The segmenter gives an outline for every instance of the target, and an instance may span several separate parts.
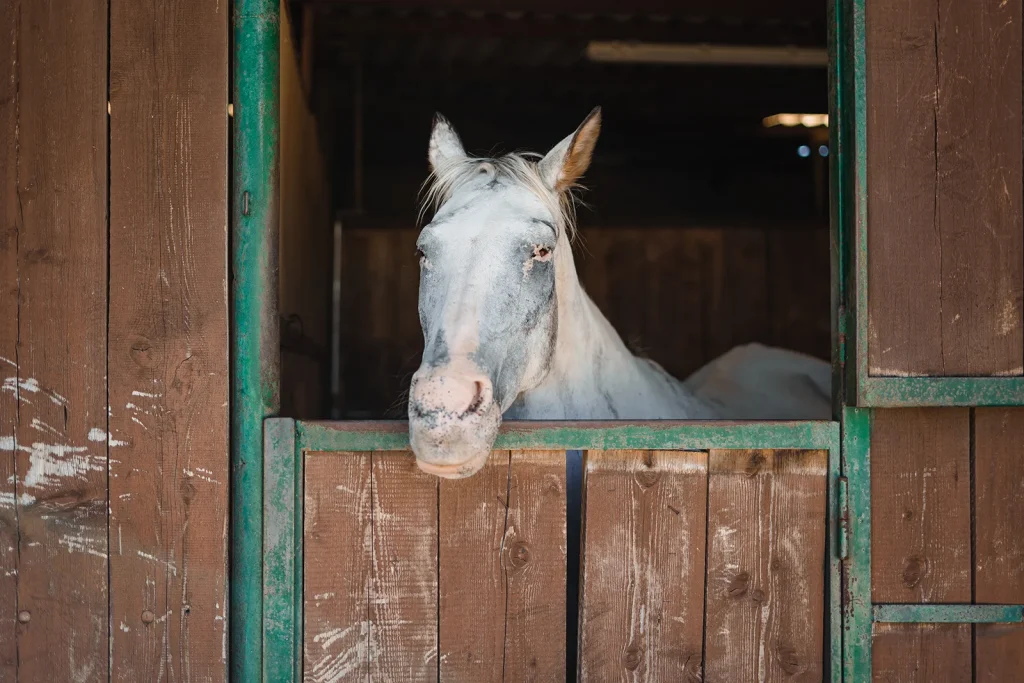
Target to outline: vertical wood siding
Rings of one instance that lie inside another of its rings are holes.
[[[974,4],[941,0],[872,0],[867,2],[868,302],[869,375],[983,376],[1024,374],[1024,328],[1020,325],[1024,300],[1024,234],[1022,168],[1022,16],[1020,0]]]
[[[113,680],[225,680],[226,635],[225,601],[228,461],[227,184],[228,3],[186,2],[170,6],[129,0],[112,0],[110,70],[110,306],[109,310],[110,584],[111,660]]]

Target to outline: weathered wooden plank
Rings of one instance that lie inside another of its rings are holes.
[[[410,453],[373,453],[372,458],[372,563],[370,593],[370,676],[372,680],[395,680],[436,681],[438,676],[437,657],[438,478],[421,472]]]
[[[874,603],[971,602],[970,461],[970,430],[968,409],[904,409],[875,411],[872,430],[872,592]],[[946,672],[941,680],[961,680],[959,672],[971,670],[970,626],[910,626],[877,628],[873,641],[874,679],[887,681],[882,672],[892,671],[893,680],[931,681],[934,672]]]
[[[18,310],[18,239],[21,222],[18,200],[18,117],[18,74],[17,43],[20,31],[18,10],[19,2],[8,0],[0,4],[0,61],[5,67],[0,77],[0,201],[0,322],[0,381],[17,374]],[[15,681],[17,666],[17,561],[18,532],[15,500],[17,495],[15,449],[17,413],[17,394],[3,389],[0,393],[0,680]]]
[[[869,371],[871,375],[941,374],[943,370],[942,335],[941,241],[935,231],[937,214],[935,99],[938,79],[936,56],[938,0],[873,0],[865,9],[866,33],[868,123],[867,136],[870,227],[868,231],[868,299]]]
[[[370,630],[370,573],[372,530],[372,510],[370,480],[370,453],[318,454],[306,455],[305,468],[303,543],[303,602],[304,606],[303,679],[308,683],[319,683],[368,680],[371,649]]]
[[[874,628],[872,666],[872,679],[881,683],[967,683],[971,681],[971,645],[970,640],[971,626],[967,624],[877,624]]]
[[[1019,604],[1024,603],[1024,540],[1020,528],[1020,520],[1024,518],[1024,409],[982,409],[975,410],[975,561],[975,602]],[[993,683],[1014,680],[1024,669],[1024,628],[1020,625],[976,625],[975,659],[976,682]]]
[[[1016,0],[979,6],[942,0],[912,0],[908,2],[872,2],[867,6],[869,235],[869,370],[872,375],[1019,375],[1024,373],[1024,334],[1020,325],[1024,280],[1024,233],[1022,226],[1022,101],[1021,2]]]
[[[472,477],[460,480],[441,480],[439,497],[439,606],[438,623],[440,681],[501,681],[503,674],[507,588],[502,561],[502,543],[507,523],[510,473],[510,455],[508,451],[495,451],[482,470]]]
[[[872,431],[872,591],[874,603],[923,602],[970,602],[970,430],[968,409],[902,409],[876,411]]]
[[[228,478],[228,428],[227,179],[228,5],[190,1],[168,6],[113,0],[110,11],[110,176],[109,446],[112,452],[110,486],[112,676],[117,681],[157,680],[162,676],[215,681],[227,679],[226,593]]]
[[[707,455],[703,453],[636,451],[587,452],[586,457],[583,582],[582,587],[580,681],[700,681],[702,676],[704,572],[707,481]]]
[[[1024,186],[1022,182],[1022,25],[1021,0],[986,2],[977,5],[949,0],[940,0],[937,15],[937,87],[935,108],[936,190],[936,224],[933,234],[938,236],[941,256],[940,295],[942,375],[1024,375],[1024,329],[1020,326],[1024,301]]]
[[[561,680],[565,677],[566,588],[566,468],[564,451],[512,451],[507,523],[501,547],[502,564],[507,592],[505,623],[504,680],[508,682],[534,680]]]
[[[18,608],[22,615],[17,642],[19,681],[108,681],[107,536],[107,387],[105,378],[107,287],[107,3],[84,3],[68,0],[44,3],[20,3],[18,98],[17,198],[21,219],[17,240],[19,297],[18,368],[5,367],[4,388],[20,402],[17,428]]]
[[[711,451],[709,455],[705,678],[710,681],[779,680],[821,681],[823,674],[823,631],[824,607],[827,452],[821,451]]]

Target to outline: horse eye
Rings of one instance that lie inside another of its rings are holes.
[[[417,248],[415,253],[418,259],[418,260],[422,261],[426,258],[425,254],[422,249],[418,248]]]
[[[551,253],[551,248],[539,245],[534,247],[533,257],[538,260],[543,261],[548,259]]]

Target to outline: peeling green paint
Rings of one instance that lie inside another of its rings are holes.
[[[232,547],[230,571],[230,670],[233,683],[261,681],[262,669],[263,463],[263,419],[278,413],[279,362],[277,304],[277,264],[279,105],[279,7],[276,0],[235,0],[233,8],[232,229],[232,368],[231,491]]]
[[[843,587],[843,629],[844,681],[855,682],[871,680],[871,625],[872,621],[871,584],[871,502],[870,457],[871,413],[868,409],[846,408],[843,415],[842,432],[842,473],[847,482],[848,512],[846,523],[849,530],[848,553],[844,564]]]
[[[263,505],[264,527],[263,595],[263,681],[277,683],[297,683],[301,681],[302,585],[302,457],[295,440],[295,421],[288,418],[267,419],[264,424],[264,488]]]
[[[1018,605],[945,604],[876,604],[873,608],[874,622],[901,623],[1024,623],[1024,606]]]
[[[572,422],[552,421],[548,422],[507,422],[503,424],[494,447],[498,449],[603,450],[626,449],[684,449],[705,450],[711,448],[734,449],[829,449],[838,444],[839,423],[824,421],[761,422]],[[299,440],[306,451],[358,451],[409,450],[408,429],[406,422],[303,422],[297,424]]]
[[[876,407],[911,407],[932,406],[967,407],[990,406],[1024,406],[1024,377],[868,377],[861,384],[862,405]]]

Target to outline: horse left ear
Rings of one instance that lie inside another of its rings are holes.
[[[590,165],[593,151],[600,132],[601,122],[601,107],[595,107],[574,133],[564,139],[543,157],[538,166],[542,178],[549,187],[558,192],[568,190],[580,178]]]

